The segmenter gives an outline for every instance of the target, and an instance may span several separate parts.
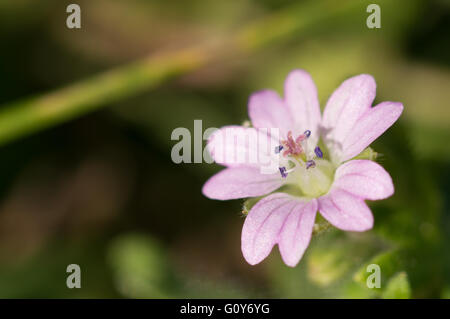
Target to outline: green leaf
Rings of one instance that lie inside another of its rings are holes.
[[[308,276],[311,281],[320,286],[327,286],[335,282],[347,272],[351,266],[351,262],[345,254],[345,250],[338,247],[333,247],[333,249],[325,250],[320,250],[318,249],[311,251],[308,260]]]
[[[394,250],[386,252],[377,255],[368,262],[363,265],[355,274],[353,278],[357,282],[364,286],[367,286],[367,281],[368,277],[373,273],[368,270],[368,266],[372,264],[379,265],[381,272],[381,285],[383,288],[383,283],[394,274],[398,271],[401,263],[398,250]],[[380,292],[380,289],[376,288],[371,289],[375,292]]]
[[[147,236],[136,234],[129,234],[118,238],[113,241],[109,249],[108,259],[113,271],[114,280],[118,290],[126,297],[135,298],[162,298],[170,296],[167,289],[169,281],[167,277],[169,266],[166,257],[158,243],[151,238]]]
[[[395,275],[388,281],[387,285],[382,294],[382,298],[389,299],[409,299],[411,296],[411,290],[408,278],[406,272],[402,271]]]

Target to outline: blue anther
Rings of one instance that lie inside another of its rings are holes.
[[[276,154],[280,153],[280,151],[284,148],[282,147],[284,146],[280,145],[276,147],[275,148],[275,152]]]
[[[323,153],[318,145],[317,147],[315,147],[314,151],[317,157],[322,158],[323,158]]]
[[[314,160],[310,160],[306,162],[306,168],[308,169],[312,167],[315,167],[316,165],[315,161]]]
[[[285,178],[287,177],[286,168],[284,167],[279,167],[279,170],[282,177]]]

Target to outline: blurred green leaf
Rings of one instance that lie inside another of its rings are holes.
[[[337,249],[337,247],[333,247],[332,249],[323,250],[319,249],[312,251],[308,259],[308,274],[310,279],[315,283],[322,286],[327,286],[339,279],[351,268],[351,261],[346,258],[345,250],[341,249]]]
[[[168,284],[169,278],[167,277],[170,272],[168,263],[161,247],[155,240],[148,236],[136,234],[128,234],[117,238],[110,244],[108,256],[109,263],[113,271],[114,280],[118,289],[124,296],[134,298],[160,298],[169,297],[170,293]]]
[[[411,290],[406,272],[400,272],[395,275],[388,281],[387,285],[382,294],[382,298],[389,299],[409,299],[411,296]]]
[[[354,275],[353,279],[362,285],[362,286],[367,287],[367,280],[370,275],[372,275],[372,272],[368,271],[368,266],[372,264],[379,265],[381,272],[381,288],[372,288],[372,291],[379,292],[383,287],[384,282],[400,269],[401,263],[397,250],[393,250],[387,252],[381,253],[377,255],[364,264]]]

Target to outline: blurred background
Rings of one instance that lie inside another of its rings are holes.
[[[381,6],[381,29],[369,29],[366,25],[368,0],[334,1],[242,0],[238,1],[132,0],[0,0],[0,298],[121,298],[229,298],[450,298],[450,107],[449,2],[444,0],[374,1]],[[203,129],[241,123],[247,119],[247,99],[253,91],[274,87],[280,94],[285,76],[295,67],[308,70],[317,84],[322,107],[333,90],[349,76],[370,72],[378,83],[376,103],[387,100],[403,102],[405,110],[399,121],[371,146],[382,155],[378,161],[391,173],[397,191],[387,200],[369,203],[376,217],[374,230],[359,234],[330,229],[314,237],[302,261],[293,269],[283,265],[276,247],[268,259],[256,266],[247,265],[241,254],[242,201],[212,202],[201,195],[202,184],[221,167],[208,164],[176,164],[171,161],[171,131],[179,126],[193,129],[194,119],[203,119]],[[383,275],[380,289],[366,288],[367,264],[379,263]],[[74,2],[81,6],[81,29],[66,28],[66,7]],[[66,267],[73,263],[81,266],[81,289],[66,288]]]

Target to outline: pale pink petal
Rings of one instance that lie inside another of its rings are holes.
[[[304,252],[308,246],[310,241],[317,211],[317,202],[315,199],[308,202],[299,202],[290,215],[286,218],[283,229],[281,231],[279,241],[279,248],[282,258],[286,265],[293,267],[295,267],[303,256]]]
[[[260,167],[268,164],[271,160],[276,161],[278,157],[274,152],[275,147],[279,144],[279,140],[270,136],[268,130],[260,130],[253,128],[249,128],[238,126],[226,126],[214,132],[210,137],[208,141],[207,148],[212,158],[216,163],[232,167],[246,166],[249,167]]]
[[[291,111],[296,126],[295,135],[302,134],[305,130],[309,130],[312,132],[310,139],[311,144],[315,145],[320,135],[319,128],[321,120],[320,108],[317,93],[316,87],[309,73],[303,70],[297,69],[289,73],[285,82],[284,91],[286,104]]]
[[[250,211],[244,223],[242,234],[242,252],[247,262],[253,265],[258,263],[267,257],[275,244],[280,243],[280,250],[283,258],[288,266],[294,266],[300,259],[305,249],[309,243],[313,226],[315,213],[317,205],[314,201],[307,203],[299,199],[283,193],[275,193],[259,201]]]
[[[372,76],[366,74],[362,74],[345,80],[333,93],[330,97],[324,110],[322,125],[323,134],[326,142],[330,149],[333,149],[336,153],[335,155],[339,156],[342,149],[342,144],[346,137],[350,134],[353,127],[359,119],[371,106],[376,94],[376,83]]]
[[[246,167],[234,167],[232,168],[227,168],[212,176],[204,185],[202,191],[205,196],[212,199],[226,200],[261,196],[269,193],[277,189],[283,185],[285,181],[280,174],[275,174],[269,175],[260,173],[259,169]]]
[[[343,148],[343,152],[341,157],[341,161],[345,161],[352,158],[360,153],[397,121],[403,110],[403,106],[401,103],[393,102],[383,102],[365,112],[356,123],[347,137],[342,144]]]
[[[290,111],[286,106],[284,102],[275,91],[267,90],[257,92],[251,95],[248,107],[249,117],[254,127],[259,128],[279,128],[281,137],[286,138],[288,131],[292,128],[293,124],[292,118],[290,114]]]
[[[365,231],[371,229],[373,226],[373,216],[369,208],[363,200],[343,190],[333,188],[328,194],[318,199],[319,203],[319,210],[322,216],[330,222],[333,226],[346,231]]]
[[[333,188],[339,188],[363,199],[376,200],[387,198],[394,193],[394,188],[391,177],[385,169],[375,162],[367,160],[352,160],[340,166],[336,171],[335,176],[335,180],[333,184]]]

